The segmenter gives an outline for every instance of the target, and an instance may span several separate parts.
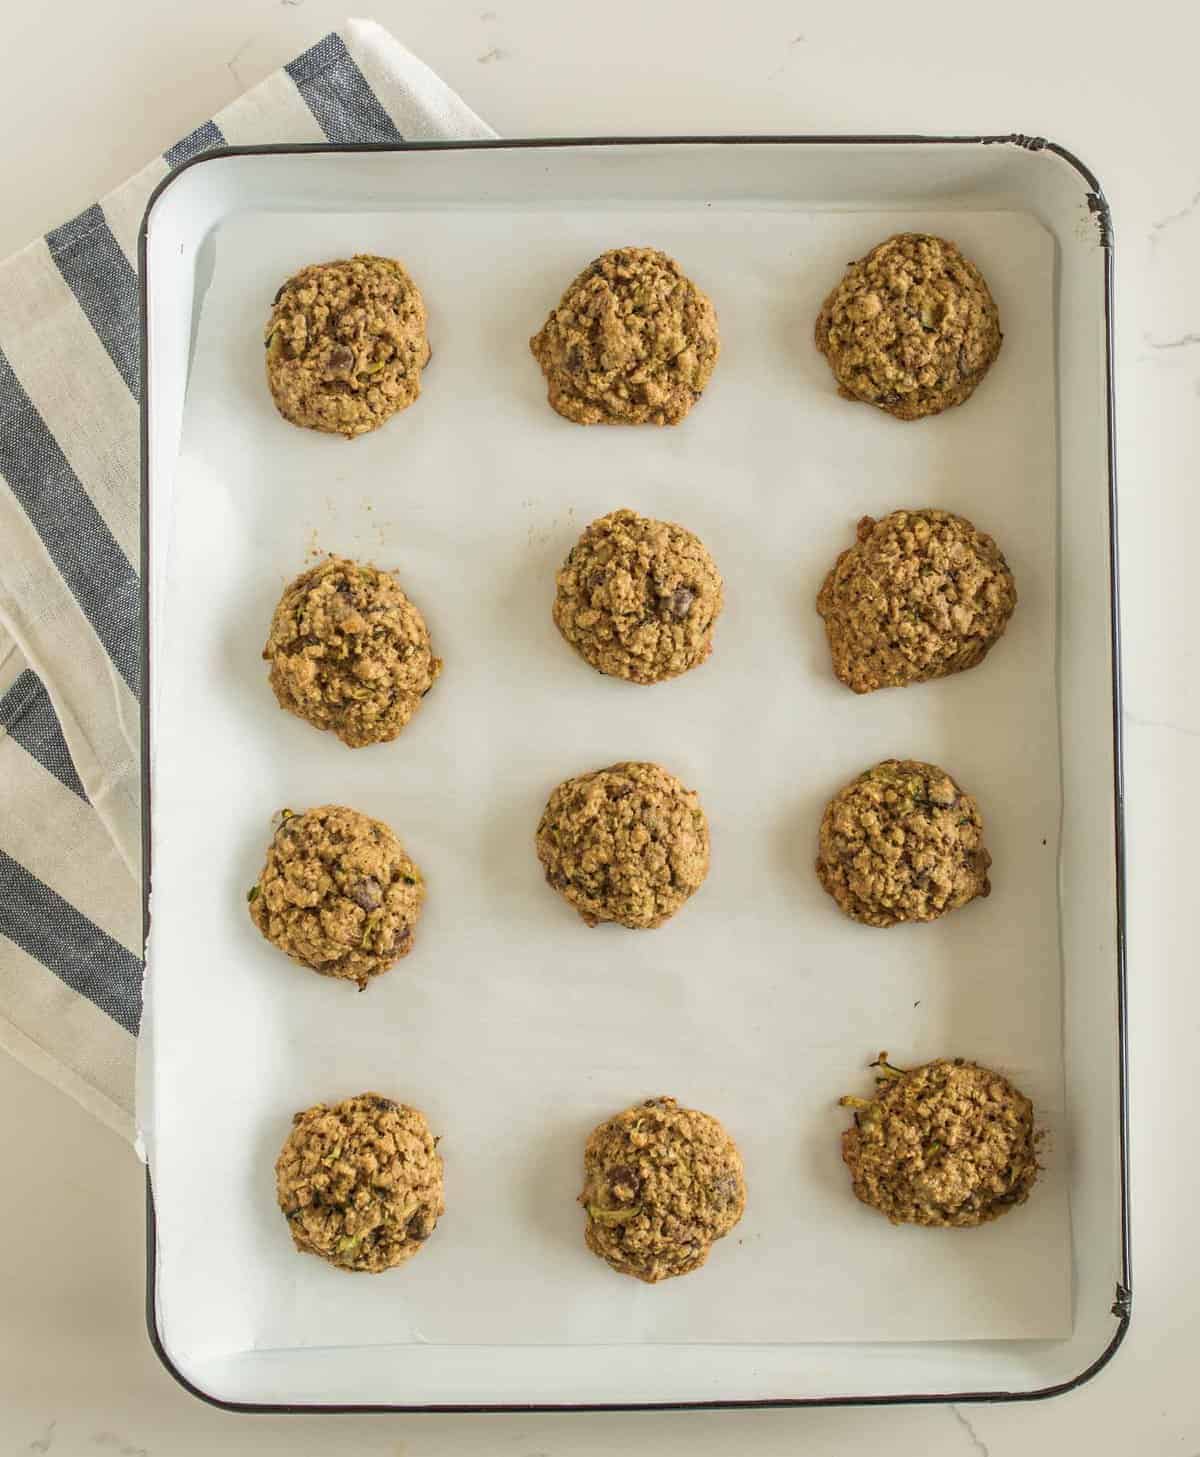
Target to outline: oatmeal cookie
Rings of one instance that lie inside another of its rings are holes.
[[[840,283],[826,298],[816,322],[815,341],[830,365],[843,398],[874,404],[901,420],[916,420],[968,400],[998,355],[1002,339],[997,308],[983,276],[952,242],[923,233],[902,233],[881,242],[866,257],[850,264]]]
[[[267,379],[278,411],[295,425],[352,438],[375,429],[414,402],[420,393],[421,371],[430,359],[424,302],[418,288],[399,261],[370,255],[357,255],[350,259],[306,266],[279,288],[265,330]]]
[[[580,538],[557,575],[553,618],[563,637],[598,672],[648,685],[675,677],[704,662],[711,653],[714,624],[723,606],[723,581],[715,563],[700,539],[681,526],[644,517],[624,508],[591,523]]]
[[[708,382],[720,351],[717,321],[711,301],[689,280],[676,261],[654,248],[626,247],[605,252],[576,277],[529,346],[547,381],[550,405],[562,416],[580,425],[606,423],[675,425],[684,419]]]
[[[284,591],[276,608],[262,657],[270,663],[270,682],[280,707],[321,729],[330,730],[344,743],[353,748],[395,739],[412,718],[444,665],[433,653],[425,620],[391,573],[333,556],[297,577]]]
[[[1017,600],[1014,578],[996,542],[965,518],[938,509],[897,510],[879,521],[865,515],[858,523],[856,544],[842,552],[827,576],[817,598],[817,609],[824,621],[836,676],[857,693],[944,677],[978,665],[1005,630]]]
[[[326,805],[296,815],[286,810],[268,848],[260,879],[248,892],[249,914],[263,936],[294,960],[326,976],[356,982],[360,990],[410,952],[426,892],[421,874],[388,825],[344,806]]]
[[[708,871],[710,855],[708,825],[698,796],[655,763],[625,762],[562,782],[551,794],[537,831],[536,846],[548,883],[562,894],[589,926],[613,921],[632,929],[655,928],[668,920],[701,885]]]
[[[1003,1076],[971,1061],[940,1059],[907,1071],[891,1067],[884,1052],[873,1066],[880,1068],[875,1098],[843,1097],[840,1105],[854,1109],[854,1124],[842,1134],[842,1158],[850,1170],[855,1196],[896,1223],[951,1227],[977,1226],[1026,1201],[1039,1173],[1033,1104]]]
[[[886,927],[909,921],[931,921],[991,890],[987,874],[992,858],[983,845],[983,825],[978,805],[942,768],[926,763],[892,759],[868,769],[838,793],[826,807],[820,828],[817,872],[822,885],[850,918],[871,926]]]
[[[719,1122],[706,1113],[679,1106],[674,1098],[660,1096],[636,1105],[598,1125],[587,1141],[584,1159],[585,1182],[579,1201],[588,1213],[584,1237],[589,1248],[615,1270],[649,1283],[691,1272],[705,1263],[713,1243],[728,1234],[741,1218],[747,1201],[742,1160],[736,1145]]]
[[[298,1251],[314,1254],[346,1271],[378,1273],[403,1263],[420,1251],[444,1212],[443,1163],[423,1113],[371,1091],[330,1106],[320,1103],[294,1115],[293,1126],[275,1163],[277,1198]]]

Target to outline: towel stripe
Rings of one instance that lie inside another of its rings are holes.
[[[174,168],[204,152],[224,145],[225,139],[220,129],[214,121],[210,120],[205,122],[165,152],[164,159],[170,168]]]
[[[0,850],[0,933],[44,965],[70,987],[86,997],[134,1036],[140,1024],[142,963],[23,866]]]
[[[134,1048],[142,1012],[142,903],[136,892],[139,832],[136,717],[143,691],[141,597],[137,568],[137,407],[141,389],[137,263],[138,232],[150,192],[172,170],[229,142],[399,142],[403,136],[492,135],[431,72],[372,23],[351,21],[344,37],[332,33],[153,159],[114,193],[0,265],[0,593],[22,634],[22,658],[0,681],[0,1044],[111,1120],[134,1107]]]
[[[339,34],[331,33],[284,67],[330,142],[374,141],[391,142],[403,140],[399,131],[368,84]]]
[[[138,338],[139,303],[136,274],[108,225],[100,205],[96,203],[75,218],[46,235],[48,249],[84,313],[134,397],[140,398],[140,348]]]
[[[4,354],[0,351],[0,471],[37,532],[47,552],[132,694],[140,698],[140,588],[133,570],[38,411],[34,407]]]
[[[86,792],[73,763],[54,707],[40,679],[31,669],[24,669],[0,700],[0,729],[4,731],[67,788],[88,804]]]

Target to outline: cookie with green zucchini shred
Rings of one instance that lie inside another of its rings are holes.
[[[925,418],[967,401],[998,357],[1002,341],[998,309],[982,273],[951,241],[925,233],[901,233],[882,241],[863,258],[849,264],[842,279],[824,301],[815,325],[815,343],[830,365],[842,398],[871,404],[905,422]]]
[[[704,663],[712,652],[714,625],[724,606],[723,580],[714,560],[700,539],[681,525],[642,516],[625,507],[596,520],[586,528],[557,574],[553,619],[564,639],[598,672],[642,685],[656,684],[678,676]]]
[[[842,1157],[850,1173],[855,1196],[896,1224],[971,1228],[995,1219],[1027,1199],[1039,1175],[1033,1103],[1001,1074],[965,1058],[937,1059],[908,1071],[892,1066],[883,1051],[871,1066],[879,1069],[875,1097],[843,1096],[839,1105],[854,1110],[854,1123],[841,1136]]]
[[[331,731],[350,748],[394,740],[412,719],[443,668],[442,660],[435,656],[424,617],[390,572],[333,555],[298,576],[286,587],[275,610],[262,656],[270,665],[269,681],[280,707],[320,729]]]
[[[320,1102],[296,1114],[275,1166],[277,1199],[298,1252],[313,1254],[348,1272],[380,1273],[408,1261],[423,1248],[444,1212],[443,1162],[425,1117],[419,1110],[371,1091],[328,1106]]]
[[[996,541],[963,517],[937,508],[895,510],[880,520],[865,515],[858,523],[855,544],[840,554],[818,593],[817,609],[824,622],[834,671],[840,680],[857,693],[924,682],[958,673],[979,665],[1004,632],[1018,600],[1013,575]]]
[[[398,260],[372,255],[306,266],[286,281],[276,293],[265,331],[267,381],[279,414],[295,425],[351,438],[370,432],[413,403],[420,395],[421,373],[430,357],[424,300],[415,283]]]
[[[983,845],[983,823],[978,804],[943,768],[919,761],[888,759],[868,769],[837,793],[827,806],[821,822],[816,870],[821,883],[848,917],[872,927],[889,927],[902,922],[929,922],[990,892],[988,873],[992,858]]]
[[[633,1106],[601,1123],[589,1136],[584,1155],[584,1186],[579,1198],[588,1216],[584,1235],[588,1248],[616,1271],[649,1283],[690,1273],[704,1264],[714,1243],[729,1233],[741,1219],[747,1199],[742,1159],[734,1141],[716,1118],[698,1110],[682,1107],[671,1097],[656,1097]]]
[[[536,833],[535,844],[548,884],[562,895],[589,927],[611,921],[633,930],[655,929],[671,918],[700,887],[709,871],[710,857],[709,825],[698,795],[657,764],[629,760],[561,782],[550,795]]]
[[[327,977],[355,982],[360,990],[410,953],[426,892],[421,873],[388,824],[345,806],[325,805],[297,814],[285,809],[270,843],[259,879],[247,894],[249,916],[264,937],[293,960]]]
[[[529,345],[547,381],[549,403],[557,413],[576,424],[676,425],[684,420],[708,383],[721,351],[716,314],[710,299],[691,280],[675,260],[656,248],[619,246],[597,257],[574,279]]]

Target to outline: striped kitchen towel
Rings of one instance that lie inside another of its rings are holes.
[[[169,149],[113,193],[0,265],[0,1045],[68,1092],[106,1123],[133,1138],[135,1044],[141,1008],[142,953],[139,780],[139,502],[137,232],[149,195],[171,168],[215,146],[262,142],[383,141],[495,135],[436,75],[372,22],[350,20]]]

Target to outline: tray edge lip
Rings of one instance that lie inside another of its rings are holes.
[[[240,1414],[477,1414],[785,1409],[811,1407],[1011,1403],[1044,1400],[1078,1389],[1107,1366],[1125,1339],[1132,1317],[1128,1077],[1126,847],[1115,401],[1114,239],[1111,209],[1097,175],[1077,154],[1058,142],[1023,133],[926,135],[922,134],[733,133],[729,134],[631,135],[332,143],[269,143],[215,148],[179,163],[157,184],[149,196],[138,231],[139,352],[142,386],[139,408],[140,607],[143,702],[140,717],[143,960],[150,929],[151,846],[150,702],[151,698],[150,620],[149,385],[147,244],[151,214],[162,195],[185,171],[210,161],[242,156],[348,153],[544,149],[579,147],[710,145],[1010,145],[1032,154],[1049,152],[1076,172],[1088,186],[1084,198],[1097,226],[1103,259],[1106,464],[1109,550],[1117,987],[1118,1157],[1120,1200],[1120,1275],[1111,1312],[1118,1321],[1110,1341],[1093,1361],[1071,1379],[1034,1390],[596,1403],[445,1403],[423,1404],[241,1402],[224,1399],[202,1389],[185,1376],[167,1350],[157,1320],[156,1218],[149,1165],[146,1171],[146,1273],[145,1316],[149,1343],[162,1366],[180,1387],[209,1406]]]

